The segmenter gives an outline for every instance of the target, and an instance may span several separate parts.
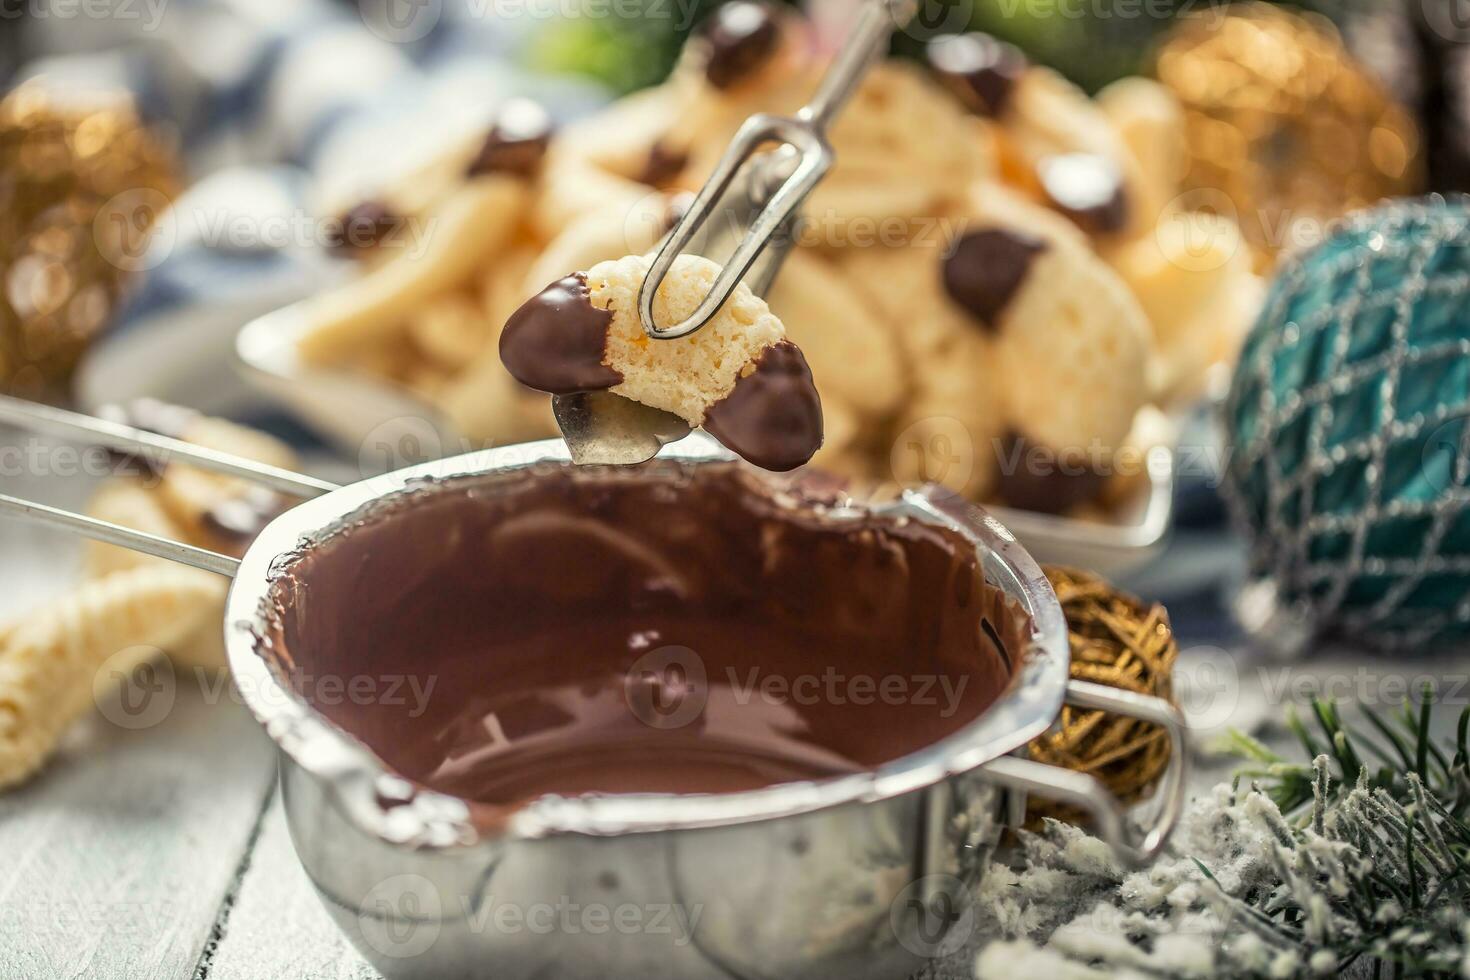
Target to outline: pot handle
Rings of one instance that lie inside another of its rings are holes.
[[[1014,756],[1001,756],[980,768],[986,779],[1008,789],[1035,793],[1085,809],[1095,820],[1098,834],[1122,860],[1136,867],[1150,863],[1160,854],[1177,824],[1185,803],[1185,786],[1188,764],[1185,720],[1177,708],[1165,700],[1090,682],[1071,680],[1067,685],[1066,702],[1074,706],[1101,710],[1158,724],[1167,731],[1172,751],[1161,789],[1164,804],[1154,824],[1138,842],[1128,827],[1123,805],[1100,780],[1091,775]]]

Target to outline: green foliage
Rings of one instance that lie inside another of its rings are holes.
[[[1465,819],[1470,803],[1469,708],[1460,715],[1456,738],[1441,744],[1432,737],[1433,694],[1427,688],[1417,700],[1385,715],[1359,706],[1363,726],[1348,726],[1334,701],[1314,701],[1309,720],[1292,711],[1288,720],[1311,764],[1288,760],[1246,736],[1235,734],[1236,749],[1251,763],[1236,777],[1237,796],[1247,780],[1279,807],[1274,880],[1239,895],[1219,896],[1243,925],[1272,947],[1296,950],[1303,962],[1340,970],[1360,960],[1371,964],[1373,976],[1453,978],[1470,966],[1470,824]]]

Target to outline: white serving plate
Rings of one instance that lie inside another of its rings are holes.
[[[297,341],[307,326],[302,303],[295,303],[250,321],[237,333],[234,352],[237,365],[245,380],[265,396],[283,405],[332,445],[363,464],[365,472],[386,471],[472,449],[441,411],[406,389],[353,372],[325,370],[304,364],[298,354]]]
[[[1011,530],[1039,563],[1077,566],[1114,578],[1145,565],[1162,551],[1171,527],[1175,486],[1175,452],[1172,447],[1156,446],[1146,456],[1146,475],[1134,496],[1113,512],[1116,521],[1108,522],[1052,515],[987,504],[986,509]]]

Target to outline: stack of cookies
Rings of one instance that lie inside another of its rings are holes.
[[[1261,286],[1236,227],[1179,186],[1185,156],[1180,108],[1166,89],[1144,78],[1126,79],[1091,99],[1057,74],[983,34],[937,38],[925,64],[891,61],[875,66],[830,133],[837,165],[806,203],[801,238],[767,299],[805,356],[820,392],[826,437],[816,464],[870,483],[937,481],[971,498],[1048,512],[1088,513],[1126,491],[1132,472],[1119,461],[1155,437],[1156,407],[1198,395],[1208,367],[1230,358],[1261,301]],[[671,79],[554,134],[544,113],[524,100],[503,105],[492,127],[405,180],[346,210],[339,245],[361,263],[362,275],[311,302],[300,354],[311,364],[364,371],[419,392],[475,441],[500,444],[556,434],[546,397],[515,382],[498,357],[500,330],[524,301],[569,275],[655,247],[720,157],[736,128],[753,112],[791,113],[809,98],[827,62],[808,24],[787,8],[735,0],[716,10],[694,36]]]

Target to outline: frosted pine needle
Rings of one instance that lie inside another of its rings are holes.
[[[1144,871],[1130,872],[1116,863],[1105,846],[1074,827],[1049,821],[1040,833],[1022,834],[1022,868],[994,866],[979,892],[980,927],[1001,938],[983,949],[975,965],[979,980],[1013,980],[1018,975],[1044,975],[1050,980],[1211,977],[1292,980],[1350,973],[1367,977],[1470,978],[1470,776],[1466,741],[1470,710],[1464,712],[1454,744],[1436,744],[1429,738],[1428,696],[1391,720],[1371,716],[1374,727],[1397,751],[1383,750],[1368,734],[1347,729],[1335,704],[1312,704],[1317,733],[1298,721],[1295,729],[1312,761],[1308,765],[1280,757],[1255,740],[1233,735],[1236,749],[1251,765],[1234,784],[1224,784],[1192,803],[1175,838],[1174,853]],[[1361,751],[1392,764],[1370,770]]]

